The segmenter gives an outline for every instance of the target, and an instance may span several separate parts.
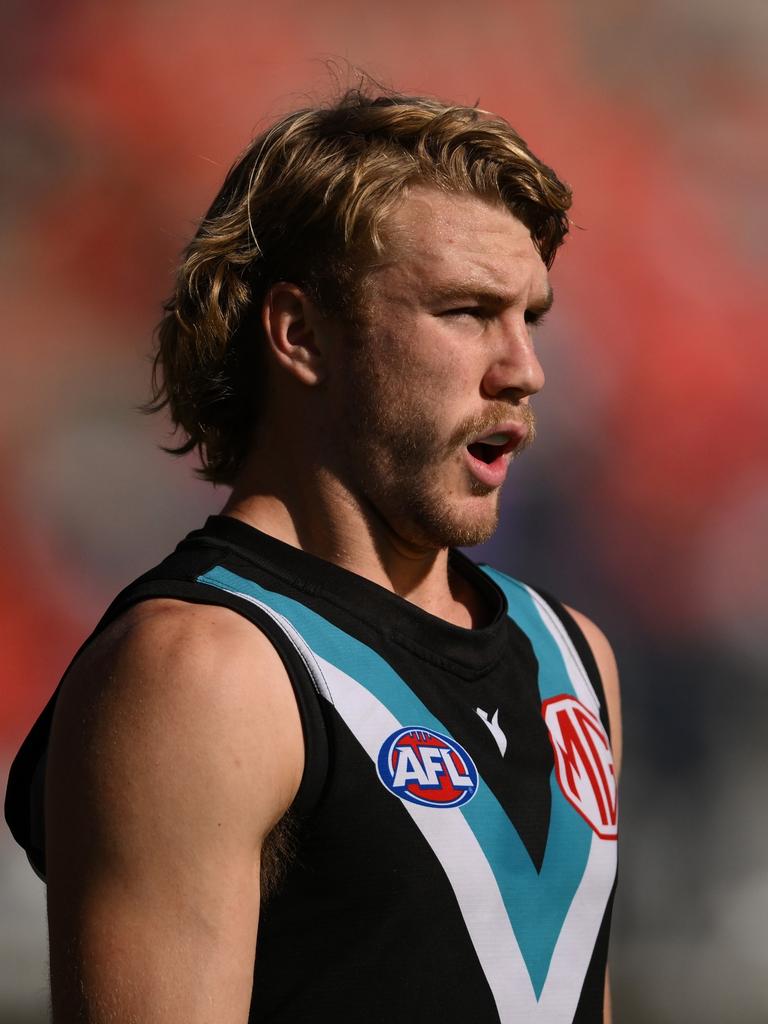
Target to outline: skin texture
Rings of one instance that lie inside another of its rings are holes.
[[[301,781],[304,753],[300,719],[286,671],[270,643],[249,623],[227,609],[152,600],[136,607],[102,634],[70,672],[56,711],[49,758],[47,815],[53,1020],[57,1024],[183,1024],[245,1022],[248,1014],[259,907],[260,860],[265,838],[289,808]],[[263,310],[270,374],[269,399],[249,459],[224,511],[274,536],[362,575],[458,626],[482,625],[484,611],[468,585],[448,572],[447,546],[485,539],[498,521],[500,487],[479,482],[466,453],[470,440],[501,425],[532,432],[529,398],[544,385],[530,325],[552,301],[546,270],[524,226],[501,207],[482,200],[415,188],[389,220],[386,253],[368,279],[359,329],[323,316],[295,284],[281,283],[272,288]],[[596,627],[575,613],[590,642],[605,682],[616,750],[620,749],[618,687],[611,649]]]
[[[247,1019],[258,918],[260,850],[265,836],[293,801],[303,769],[303,739],[298,711],[280,659],[260,632],[226,609],[155,600],[138,606],[101,637],[66,682],[53,729],[47,785],[48,878],[53,1020],[58,1022],[156,1022],[239,1021]]]
[[[527,403],[545,382],[528,321],[547,307],[551,295],[546,270],[525,226],[502,207],[470,196],[455,196],[417,187],[388,221],[388,253],[368,277],[363,329],[356,331],[322,316],[297,287],[287,284],[274,287],[262,319],[273,360],[269,402],[250,458],[225,510],[277,537],[357,572],[455,624],[471,626],[477,613],[471,594],[457,593],[448,573],[447,545],[490,536],[497,524],[500,489],[479,488],[467,465],[466,440],[455,440],[472,423],[477,434],[500,423],[525,423],[532,417]],[[405,433],[418,450],[409,457],[401,442]]]

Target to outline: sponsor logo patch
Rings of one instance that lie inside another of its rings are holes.
[[[609,741],[600,719],[573,696],[561,695],[542,702],[542,713],[547,726],[555,758],[556,775],[563,795],[601,838],[614,840],[617,836],[617,799],[615,773]]]
[[[378,776],[386,788],[401,799],[418,804],[435,807],[456,807],[467,803],[478,790],[478,773],[476,767],[466,750],[454,740],[440,733],[416,727],[401,728],[390,735],[381,746],[377,761]]]

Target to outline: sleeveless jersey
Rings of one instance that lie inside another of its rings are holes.
[[[306,750],[304,774],[292,810],[297,848],[279,888],[261,908],[250,1020],[269,1024],[292,1024],[312,1020],[373,1024],[415,1015],[476,1024],[597,1024],[601,1019],[611,905],[616,874],[616,795],[603,690],[590,648],[571,616],[554,600],[494,570],[476,566],[457,551],[450,554],[452,571],[463,574],[483,600],[489,624],[471,630],[442,621],[362,577],[278,541],[230,517],[214,516],[164,561],[117,596],[93,635],[138,601],[160,596],[230,607],[267,633],[284,662],[299,704]],[[25,743],[12,767],[5,814],[37,871],[44,873],[41,790],[54,696]]]

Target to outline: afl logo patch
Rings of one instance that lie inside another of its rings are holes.
[[[555,758],[555,769],[560,789],[567,800],[602,839],[617,839],[617,802],[616,783],[612,754],[608,738],[599,717],[570,695],[561,695],[544,701],[541,709],[548,729]]]
[[[417,804],[435,807],[458,807],[472,799],[478,789],[478,771],[467,751],[454,740],[440,733],[416,727],[401,728],[389,736],[381,746],[377,761],[378,776],[388,790],[402,799]]]

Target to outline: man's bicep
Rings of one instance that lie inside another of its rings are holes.
[[[303,760],[300,719],[282,663],[267,641],[253,627],[222,609],[171,609],[153,617],[149,608],[134,630],[104,653],[96,652],[65,685],[53,729],[48,767],[46,813],[53,1021],[115,1022],[244,1021],[248,1016],[259,905],[259,856],[262,839],[289,805],[299,784]]]

